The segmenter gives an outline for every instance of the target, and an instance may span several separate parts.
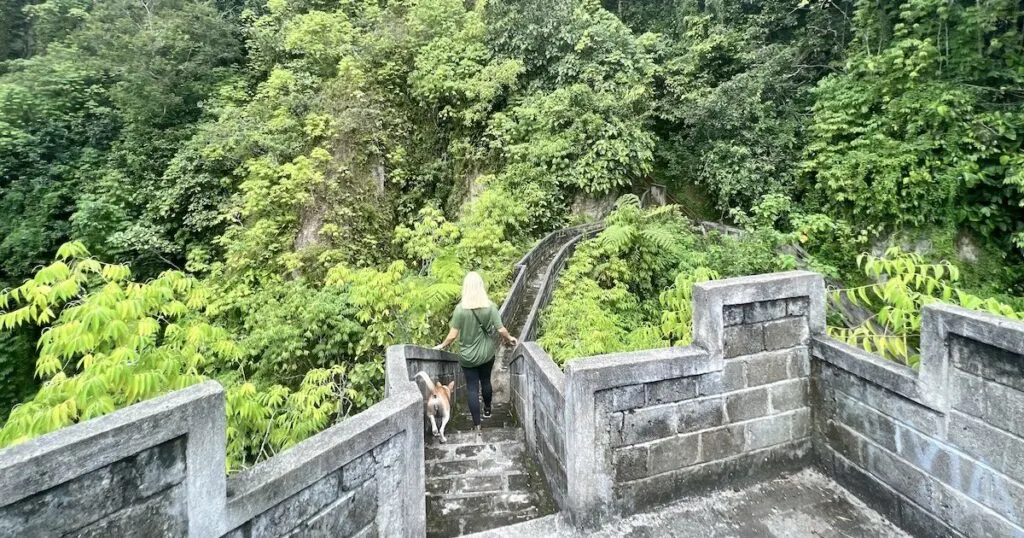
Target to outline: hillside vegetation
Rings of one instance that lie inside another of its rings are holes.
[[[833,334],[913,365],[919,304],[941,299],[1016,316],[1024,293],[1024,15],[1018,2],[865,1],[545,0],[11,0],[0,7],[0,290],[0,416],[0,447],[211,377],[227,389],[229,472],[264,459],[381,399],[384,348],[398,342],[433,344],[442,338],[465,271],[482,271],[496,302],[506,293],[512,265],[543,233],[590,218],[571,209],[619,198],[604,233],[579,247],[543,320],[541,342],[560,361],[601,352],[689,342],[689,286],[696,281],[807,265],[855,291],[840,292],[875,315],[869,322],[832,315]],[[730,222],[749,230],[740,239],[694,234],[687,216]],[[641,209],[637,196],[652,182],[668,185],[675,206]]]

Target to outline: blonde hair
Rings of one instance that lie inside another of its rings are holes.
[[[491,304],[486,291],[484,282],[481,276],[476,272],[469,272],[464,278],[462,290],[461,305],[464,309],[474,309],[486,307]]]

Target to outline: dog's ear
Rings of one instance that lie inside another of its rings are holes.
[[[455,381],[451,381],[447,386],[449,392],[454,392],[455,385],[456,385]]]
[[[437,381],[436,384],[436,388],[440,389],[441,388],[445,386],[439,381]]]

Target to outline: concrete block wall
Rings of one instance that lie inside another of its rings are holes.
[[[223,389],[215,382],[209,381],[78,424],[0,451],[0,536],[154,536],[233,537],[321,535],[342,536],[422,536],[425,526],[423,471],[422,402],[418,391],[410,382],[377,405],[298,444],[287,451],[227,479],[225,475],[226,426]]]
[[[808,465],[812,454],[808,391],[810,334],[822,332],[824,324],[824,286],[820,276],[802,271],[700,284],[694,288],[694,345],[686,348],[671,348],[576,359],[567,365],[565,406],[568,508],[576,523],[587,527],[615,515],[642,510],[728,482],[736,483],[769,477]]]
[[[74,478],[57,486],[0,508],[0,536],[124,536],[128,535],[183,536],[188,532],[187,488],[185,484],[185,437],[177,437]],[[79,497],[81,502],[66,504],[69,499]]]
[[[226,534],[225,538],[244,538],[264,536],[338,536],[368,537],[402,532],[399,522],[393,519],[402,516],[400,506],[390,501],[402,497],[403,477],[402,469],[407,432],[401,432],[278,502],[267,510],[251,510],[247,497],[254,497],[261,494],[250,491],[229,501],[229,512],[242,513],[247,520]],[[250,478],[243,475],[229,483],[245,483]],[[260,512],[249,519],[248,512]]]
[[[0,536],[107,536],[114,535],[219,536],[225,493],[225,409],[222,389],[215,382],[207,382],[0,450]]]
[[[570,228],[560,229],[550,233],[521,258],[513,268],[513,277],[509,292],[502,304],[499,312],[503,320],[510,320],[518,314],[517,309],[529,309],[533,323],[528,323],[520,338],[525,341],[533,337],[532,333],[527,336],[531,326],[535,324],[536,317],[541,307],[546,305],[549,298],[533,304],[524,304],[520,297],[526,293],[527,277],[537,266],[541,261],[541,253],[569,238],[576,236],[588,237],[592,235],[602,228],[602,224],[591,224]],[[554,272],[548,271],[544,278],[544,286],[553,287],[558,272],[557,268]],[[561,263],[558,269],[572,251],[571,247],[566,254],[565,249],[560,252]]]
[[[537,253],[544,248],[572,238],[557,251],[541,275],[538,290],[532,305],[518,305],[529,310],[518,337],[524,342],[513,352],[512,358],[508,363],[510,371],[510,400],[524,430],[528,446],[540,460],[557,505],[564,508],[567,489],[565,462],[565,375],[540,346],[528,340],[536,336],[540,311],[549,304],[556,285],[558,276],[579,243],[597,233],[603,228],[603,224],[593,224],[552,232],[517,265],[517,271],[525,277],[527,267],[533,267]],[[503,316],[510,300],[506,299],[502,312]]]
[[[562,508],[566,503],[567,487],[565,445],[565,374],[535,342],[528,342],[520,345],[510,366],[511,375],[512,402],[525,432],[528,447],[536,454],[551,488],[556,504]]]
[[[917,372],[824,336],[824,287],[820,274],[793,272],[703,283],[694,288],[694,345],[593,357],[570,362],[564,374],[534,342],[521,345],[512,364],[513,401],[530,445],[540,459],[560,507],[581,527],[716,487],[769,478],[790,469],[814,464],[915,536],[1024,536],[1024,323],[944,305],[927,305],[923,311],[921,368]],[[221,386],[209,381],[0,451],[0,535],[51,535],[274,536],[278,535],[421,536],[425,528],[422,397],[409,377],[421,368],[440,379],[459,377],[455,355],[414,346],[394,346],[388,350],[385,401],[228,480],[224,477],[224,401]]]
[[[900,526],[917,536],[1024,536],[1024,323],[946,305],[929,305],[923,310],[921,370],[915,371],[824,336],[824,285],[820,276],[803,271],[702,283],[694,289],[694,346],[584,358],[569,362],[563,379],[546,353],[534,344],[523,345],[522,367],[514,371],[518,405],[542,462],[550,450],[539,437],[561,439],[565,466],[565,493],[562,505],[576,524],[586,528],[622,512],[633,512],[714,487],[773,477],[789,469],[816,465]],[[549,409],[561,410],[561,421],[550,416]],[[537,398],[551,385],[550,395]]]
[[[1024,536],[1024,324],[947,305],[927,305],[923,311],[921,371],[917,372],[830,339],[814,339],[813,394],[818,457],[825,471],[904,529],[918,536]]]

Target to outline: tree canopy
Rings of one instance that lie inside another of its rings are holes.
[[[381,398],[383,349],[396,342],[436,343],[468,270],[482,272],[496,301],[505,295],[513,262],[545,233],[592,217],[573,210],[619,199],[602,235],[580,245],[543,320],[541,341],[559,361],[599,352],[688,343],[690,286],[696,281],[794,267],[793,245],[799,245],[802,263],[845,284],[858,302],[888,316],[883,328],[835,318],[835,334],[907,363],[913,356],[915,307],[942,298],[1003,313],[1020,312],[1024,281],[1024,18],[1018,1],[856,0],[491,0],[10,0],[0,7],[0,382],[0,444],[10,444],[209,377],[228,387],[229,468],[250,466]],[[741,239],[694,234],[688,217],[730,222],[748,230]],[[674,204],[656,211],[640,207],[639,196],[652,182],[666,185]],[[896,259],[943,270],[931,289]],[[880,280],[905,282],[901,289],[876,288]]]

